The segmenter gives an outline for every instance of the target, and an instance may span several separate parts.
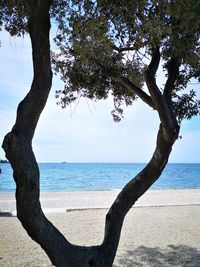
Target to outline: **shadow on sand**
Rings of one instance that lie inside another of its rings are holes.
[[[200,251],[195,248],[189,246],[183,245],[168,245],[166,249],[162,249],[158,247],[152,248],[141,246],[136,249],[132,251],[126,251],[113,267],[170,267],[196,267],[200,266]]]

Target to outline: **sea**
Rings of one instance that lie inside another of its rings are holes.
[[[94,191],[115,190],[122,189],[126,183],[134,177],[146,165],[143,163],[39,163],[40,173],[40,190],[43,192],[72,191]],[[157,181],[152,185],[151,189],[195,189],[200,188],[200,164],[169,163],[166,167],[158,181]],[[9,163],[1,163],[0,166],[1,170],[0,177],[0,192],[14,192],[16,187],[12,175],[12,169]]]

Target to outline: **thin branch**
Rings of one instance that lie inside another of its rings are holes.
[[[135,51],[136,50],[135,47],[127,46],[129,47],[124,47],[120,48],[114,45],[114,47],[113,45],[114,50],[118,51],[119,53],[122,52],[131,51]]]
[[[137,86],[127,78],[123,76],[112,76],[112,78],[113,80],[118,82],[118,83],[126,88],[127,88],[132,92],[134,93],[139,97],[147,104],[154,109],[155,109],[153,102],[150,96],[143,91],[142,89]]]
[[[120,53],[125,52],[131,51],[135,51],[136,54],[140,54],[143,58],[145,58],[149,60],[149,58],[144,54],[140,51],[135,48],[136,47],[129,46],[125,47],[121,47],[121,48],[114,45],[113,48],[115,50]]]
[[[140,51],[138,51],[136,52],[142,56],[142,59],[145,58],[148,60],[150,60],[147,55],[144,54]]]

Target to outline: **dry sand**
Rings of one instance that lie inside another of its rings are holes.
[[[180,267],[200,267],[200,190],[161,190],[159,191],[150,191],[138,201],[137,205],[128,213],[123,226],[121,238],[116,258],[114,263],[114,267],[124,266],[125,267],[141,267],[145,266],[154,267],[167,267],[171,266]],[[70,242],[81,245],[93,245],[101,243],[103,236],[105,215],[108,207],[118,192],[112,191],[109,192],[84,192],[74,193],[70,192],[54,193],[42,193],[41,198],[42,206],[46,212],[47,216],[62,232]],[[51,266],[49,259],[40,247],[30,239],[15,216],[6,216],[6,213],[1,213],[0,220],[0,266],[39,266]],[[0,212],[13,212],[15,208],[15,202],[12,194],[0,194]]]

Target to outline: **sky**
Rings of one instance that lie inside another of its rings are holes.
[[[56,104],[55,91],[64,87],[58,76],[54,76],[52,89],[46,106],[40,118],[33,141],[33,149],[38,162],[143,162],[148,162],[155,148],[156,136],[159,125],[159,120],[156,112],[139,100],[135,101],[131,107],[125,108],[124,119],[119,123],[113,122],[111,111],[113,107],[112,99],[96,102],[83,99],[73,105],[63,109]],[[28,36],[21,38],[12,38],[5,32],[0,32],[1,47],[0,48],[0,143],[2,144],[4,136],[11,130],[15,121],[17,104],[25,97],[31,85],[32,77],[32,73],[31,48]],[[183,137],[175,143],[169,162],[176,163],[200,163],[200,116],[188,121],[184,121],[181,128],[180,135]],[[158,80],[161,85],[163,82],[162,73],[158,71]],[[5,159],[5,154],[2,148],[0,148],[0,159]],[[200,85],[193,85],[193,88],[200,91]]]

